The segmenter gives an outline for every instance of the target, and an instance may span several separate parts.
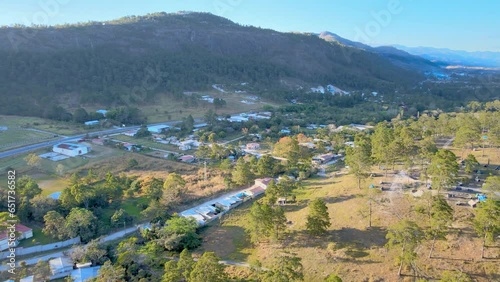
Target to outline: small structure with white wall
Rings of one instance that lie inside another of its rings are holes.
[[[54,152],[68,156],[73,157],[75,156],[87,154],[89,151],[90,153],[91,148],[85,145],[72,143],[60,143],[53,146],[53,152]]]

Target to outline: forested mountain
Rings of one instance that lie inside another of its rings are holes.
[[[420,71],[395,63],[386,56],[337,43],[326,41],[313,34],[282,33],[272,30],[240,25],[223,18],[205,13],[159,13],[138,17],[127,17],[112,21],[48,27],[0,27],[0,114],[43,115],[47,105],[93,103],[107,105],[118,105],[125,100],[130,100],[134,92],[141,91],[147,102],[159,93],[176,96],[186,90],[203,90],[215,83],[249,82],[255,86],[258,94],[278,99],[282,98],[272,90],[280,91],[315,85],[333,84],[344,89],[393,89],[397,87],[410,87],[424,78]]]

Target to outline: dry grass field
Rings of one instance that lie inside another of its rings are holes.
[[[297,202],[285,205],[287,220],[291,222],[288,226],[287,234],[281,242],[252,245],[248,239],[245,229],[251,203],[246,203],[225,216],[222,221],[213,222],[202,234],[204,241],[202,247],[196,252],[213,251],[224,259],[253,263],[258,260],[265,267],[269,267],[275,255],[286,250],[301,256],[305,275],[305,281],[320,281],[329,274],[336,273],[346,281],[414,281],[415,274],[429,281],[439,280],[441,272],[445,270],[460,270],[466,272],[477,281],[499,281],[500,252],[499,246],[489,246],[485,256],[493,259],[481,259],[481,239],[477,237],[471,226],[473,211],[469,206],[453,206],[455,220],[446,240],[438,241],[432,257],[428,258],[431,244],[430,240],[424,241],[418,249],[418,273],[414,273],[409,267],[404,268],[402,277],[397,276],[398,266],[394,259],[398,254],[398,250],[389,250],[385,247],[386,241],[387,227],[397,222],[404,217],[418,222],[420,226],[427,227],[426,218],[414,212],[414,207],[425,204],[425,200],[413,197],[408,193],[409,189],[396,189],[396,191],[383,191],[365,188],[372,183],[378,184],[385,177],[381,176],[364,181],[361,190],[357,188],[356,180],[343,169],[334,178],[314,178],[303,182],[303,187],[295,191]],[[305,230],[306,217],[308,213],[307,203],[314,198],[323,198],[327,204],[332,224],[327,233],[320,237],[311,237]],[[368,192],[374,200],[372,207],[372,227],[368,228]],[[404,187],[405,182],[391,174],[388,181],[400,181]],[[487,150],[486,153],[491,155],[496,152]]]

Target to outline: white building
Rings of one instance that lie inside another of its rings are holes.
[[[70,273],[73,269],[73,263],[70,258],[66,257],[57,257],[59,258],[49,260],[49,264],[52,275],[57,275],[65,273]]]
[[[97,120],[91,120],[93,121],[88,121],[84,122],[84,125],[88,126],[92,126],[100,124],[99,123],[99,121]]]
[[[82,155],[86,154],[91,151],[91,148],[85,145],[72,143],[60,143],[53,146],[53,152],[59,153],[64,155],[73,157],[74,156]]]
[[[150,131],[152,133],[162,133],[163,130],[167,130],[171,127],[167,125],[155,125],[153,126],[148,126],[148,131]]]

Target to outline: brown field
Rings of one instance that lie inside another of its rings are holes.
[[[441,272],[445,270],[461,270],[469,274],[477,281],[494,281],[499,278],[499,259],[480,259],[482,242],[471,227],[471,220],[473,216],[473,210],[467,206],[457,206],[450,204],[454,209],[456,219],[446,240],[437,242],[432,258],[428,258],[431,242],[427,239],[418,249],[419,259],[417,263],[419,272],[414,274],[410,268],[404,268],[402,277],[397,277],[398,265],[395,261],[398,251],[385,249],[387,228],[404,216],[418,222],[422,226],[426,226],[426,219],[414,212],[412,208],[424,202],[400,191],[382,192],[374,193],[375,202],[372,206],[372,227],[368,228],[368,188],[358,189],[354,178],[341,172],[335,178],[314,178],[303,182],[303,187],[296,191],[297,202],[285,205],[287,220],[291,221],[284,239],[277,243],[266,243],[255,246],[251,244],[245,231],[246,219],[251,203],[247,203],[228,214],[220,221],[213,222],[202,234],[204,241],[202,247],[196,252],[213,251],[224,259],[251,263],[257,260],[265,267],[270,267],[274,256],[284,250],[290,251],[301,257],[304,267],[305,281],[320,281],[329,274],[336,273],[346,281],[414,281],[414,275],[430,280],[439,280]],[[305,232],[305,221],[308,211],[307,205],[310,200],[318,197],[324,199],[328,206],[332,225],[326,235],[316,238]],[[500,258],[499,246],[489,246],[485,252],[487,258]],[[364,181],[362,187],[366,187],[371,183],[377,184],[385,177],[381,176]]]

